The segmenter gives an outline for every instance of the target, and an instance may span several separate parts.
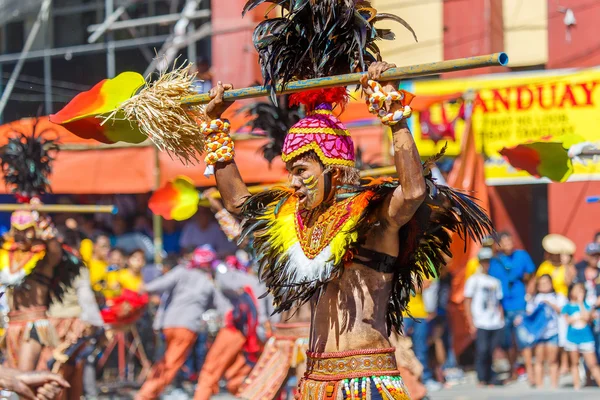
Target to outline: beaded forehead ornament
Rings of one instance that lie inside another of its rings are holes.
[[[290,96],[290,104],[304,104],[308,115],[291,127],[285,139],[282,152],[282,161],[287,162],[310,151],[314,151],[324,165],[354,167],[355,163],[355,152],[354,145],[348,130],[340,120],[333,113],[333,103],[342,106],[347,102],[346,88],[336,88],[304,92]]]

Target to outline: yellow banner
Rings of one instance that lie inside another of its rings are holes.
[[[503,148],[549,136],[558,138],[567,134],[576,134],[592,142],[600,142],[600,69],[568,73],[547,72],[531,73],[514,73],[466,79],[413,82],[411,90],[418,95],[442,95],[454,93],[471,93],[473,100],[473,129],[478,149],[486,154],[486,178],[489,184],[504,184],[542,182],[521,171],[516,171],[502,159],[498,152]],[[462,103],[434,105],[429,112],[414,119],[412,128],[421,156],[432,156],[447,142],[449,155],[459,155],[464,121],[458,117],[461,111]],[[575,172],[569,180],[600,180],[600,165],[590,161],[586,166],[578,163],[574,165]]]

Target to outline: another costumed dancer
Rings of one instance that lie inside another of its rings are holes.
[[[292,102],[304,103],[308,115],[289,130],[284,142],[282,155],[290,174],[289,187],[279,187],[253,196],[249,193],[236,166],[228,122],[219,118],[229,104],[223,101],[223,93],[232,86],[220,84],[210,93],[213,99],[205,111],[209,120],[201,125],[206,138],[208,173],[214,172],[227,211],[244,217],[242,239],[252,235],[262,279],[275,299],[275,311],[282,312],[310,302],[312,312],[306,373],[299,386],[299,399],[410,399],[396,365],[396,358],[388,337],[392,330],[400,330],[411,291],[416,291],[422,279],[432,276],[444,265],[443,254],[449,254],[452,231],[479,239],[493,228],[487,214],[467,195],[434,183],[428,163],[422,164],[405,119],[410,116],[411,94],[401,91],[392,83],[378,84],[381,73],[393,65],[381,62],[374,39],[390,36],[389,31],[375,29],[373,24],[383,18],[365,1],[305,1],[280,4],[285,10],[284,16],[262,22],[255,30],[255,44],[258,49],[266,85],[296,79],[336,75],[364,68],[371,62],[362,84],[370,110],[392,129],[395,161],[398,179],[369,180],[361,185],[354,164],[354,146],[348,131],[332,112],[334,104],[343,107],[347,97],[345,89],[311,91],[293,96]],[[248,3],[246,11],[265,1],[256,0]]]
[[[65,290],[71,286],[73,281],[80,273],[81,262],[69,248],[61,243],[49,217],[34,211],[18,210],[11,215],[11,228],[4,238],[4,242],[0,251],[0,282],[6,287],[10,311],[8,315],[9,320],[6,336],[6,354],[8,366],[23,371],[32,371],[39,367],[44,370],[46,366],[39,366],[42,350],[49,347],[53,348],[59,344],[59,338],[54,327],[48,318],[47,312],[52,300],[62,301]],[[6,184],[21,203],[39,204],[39,197],[50,190],[48,176],[51,172],[51,164],[58,149],[55,141],[46,139],[42,136],[45,132],[36,132],[34,126],[34,131],[28,135],[19,133],[0,149],[0,161]]]
[[[215,279],[217,284],[234,305],[233,318],[225,318],[230,321],[219,333],[208,354],[198,382],[195,399],[208,399],[218,387],[218,382],[222,375],[228,379],[228,389],[238,397],[245,399],[274,399],[283,390],[288,379],[292,376],[301,377],[305,369],[305,354],[308,344],[310,317],[310,308],[306,304],[298,310],[282,312],[280,321],[271,324],[267,319],[273,308],[271,296],[263,296],[256,302],[258,317],[255,335],[249,335],[250,329],[235,328],[239,323],[230,324],[244,314],[234,310],[244,297],[254,299],[265,292],[265,288],[256,277],[240,268],[236,268],[226,260],[227,268],[220,266],[217,270]],[[223,206],[221,202],[211,196],[211,190],[204,192],[223,231],[230,240],[238,239],[242,231],[240,223]],[[278,140],[271,130],[270,135],[273,140],[263,148],[266,158],[270,161],[275,157],[269,157],[277,147]],[[257,108],[262,109],[267,108],[269,116],[283,117],[282,110],[265,103],[258,103]],[[236,367],[244,357],[254,366],[252,370]],[[258,348],[257,338],[265,344],[259,359],[255,359]],[[284,127],[282,139],[290,126],[280,119]],[[245,248],[252,249],[252,243],[240,243]],[[267,322],[270,326],[270,338],[267,334]],[[249,323],[252,318],[245,318]]]

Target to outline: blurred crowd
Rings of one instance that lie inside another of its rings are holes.
[[[223,389],[237,394],[279,318],[272,315],[271,298],[261,296],[266,290],[257,278],[250,254],[236,245],[237,237],[223,222],[219,201],[211,200],[211,207],[201,207],[194,217],[184,222],[162,220],[162,264],[154,264],[152,220],[147,208],[147,195],[107,197],[106,202],[115,202],[119,208],[118,215],[58,215],[54,218],[67,244],[78,250],[89,269],[90,282],[108,330],[126,326],[135,327],[145,354],[153,365],[137,398],[155,398],[168,387],[171,394],[196,392],[196,399],[207,398]],[[541,244],[545,252],[545,260],[537,268],[526,250],[515,248],[515,240],[509,232],[501,232],[485,241],[477,256],[467,264],[464,280],[464,313],[473,351],[454,352],[453,326],[458,322],[450,316],[451,293],[456,290],[452,275],[445,271],[435,280],[425,281],[422,292],[412,295],[409,305],[410,317],[404,319],[404,338],[396,337],[393,344],[400,349],[399,364],[410,376],[413,398],[423,398],[427,393],[465,382],[465,370],[474,368],[480,386],[502,385],[513,380],[527,380],[532,387],[543,387],[547,375],[552,387],[558,387],[560,374],[572,374],[575,388],[600,383],[598,360],[600,353],[600,233],[586,246],[583,260],[574,259],[575,245],[567,238],[549,234]],[[107,356],[100,369],[98,360],[104,356],[105,349],[90,356],[88,364],[95,372],[84,376],[85,393],[91,398],[98,395],[97,384],[114,378],[119,367],[116,355]],[[284,394],[292,395],[297,382],[291,378]],[[140,369],[142,364],[126,366]]]

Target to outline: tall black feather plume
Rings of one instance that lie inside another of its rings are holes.
[[[249,0],[244,7],[243,14],[264,3],[270,3],[283,9],[281,17],[267,19],[259,24],[254,31],[253,42],[258,52],[265,85],[280,83],[284,85],[293,80],[323,77],[348,73],[366,69],[371,62],[382,59],[375,41],[382,39],[390,40],[395,38],[390,29],[378,29],[374,26],[380,21],[389,20],[398,22],[409,30],[417,41],[416,34],[409,24],[400,17],[389,14],[378,14],[369,1],[349,0]],[[274,87],[271,93],[272,99],[275,103]]]
[[[52,163],[58,151],[58,145],[56,140],[43,138],[43,134],[50,130],[37,132],[38,123],[37,121],[30,136],[15,130],[15,136],[9,139],[8,143],[0,148],[0,165],[4,174],[5,183],[13,194],[23,201],[51,192],[49,178],[52,170]]]
[[[269,142],[261,147],[261,152],[270,164],[276,157],[281,155],[282,150],[285,137],[288,131],[294,124],[298,122],[303,115],[298,107],[290,106],[288,96],[281,96],[276,103],[268,102],[255,103],[240,109],[239,112],[244,112],[253,119],[244,125],[251,128],[253,133],[262,132],[269,138]]]

